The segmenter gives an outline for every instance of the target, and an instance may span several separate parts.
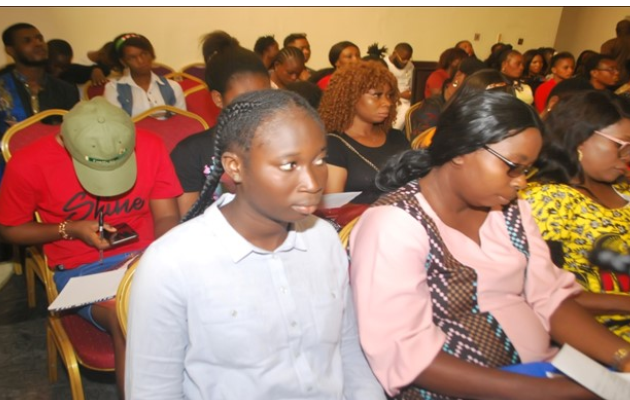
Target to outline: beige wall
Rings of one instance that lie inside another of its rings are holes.
[[[617,22],[625,18],[630,19],[630,7],[565,7],[563,11],[556,40],[555,47],[558,51],[569,51],[577,57],[583,50],[589,49],[599,52],[602,43],[611,38],[615,37],[615,27]]]
[[[369,44],[376,42],[391,48],[398,42],[407,41],[415,48],[415,60],[436,60],[441,52],[463,38],[472,40],[474,33],[481,33],[480,41],[473,43],[478,57],[485,58],[491,46],[501,34],[502,41],[516,44],[518,38],[524,38],[524,45],[515,47],[521,50],[554,44],[563,7],[535,8],[492,8],[488,7],[466,8],[419,8],[397,7],[375,8],[230,8],[97,8],[39,7],[35,8],[5,7],[0,10],[0,30],[16,22],[28,22],[38,27],[46,39],[59,38],[67,40],[73,45],[76,62],[84,62],[86,51],[95,49],[118,34],[127,31],[142,33],[152,41],[157,53],[157,60],[170,65],[177,69],[188,63],[200,61],[199,37],[215,29],[225,30],[239,39],[244,47],[252,48],[257,37],[266,34],[274,34],[279,42],[290,32],[307,32],[313,53],[309,66],[315,69],[328,66],[327,54],[331,45],[342,40],[354,41],[364,53]],[[5,54],[0,54],[0,66],[8,61]]]

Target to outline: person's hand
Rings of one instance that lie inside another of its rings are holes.
[[[400,93],[401,98],[409,100],[411,97],[411,90],[408,89]]]
[[[66,226],[66,231],[70,237],[82,241],[88,245],[97,249],[102,250],[112,247],[110,244],[105,238],[101,239],[98,230],[98,222],[96,221],[82,220],[84,221],[69,221]],[[111,232],[115,232],[116,228],[106,223],[103,226],[106,231]]]
[[[94,67],[92,70],[91,77],[91,81],[93,86],[101,86],[107,83],[108,81],[107,77],[104,74],[102,70],[98,67]]]

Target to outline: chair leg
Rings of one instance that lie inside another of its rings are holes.
[[[85,400],[79,366],[76,356],[67,336],[61,327],[61,322],[57,320],[54,320],[55,316],[51,316],[48,323],[49,331],[53,339],[55,347],[61,357],[65,367],[66,367],[70,383],[72,395],[72,400]]]
[[[54,335],[52,329],[49,324],[46,324],[47,340],[48,364],[48,374],[49,382],[52,383],[56,382],[58,378],[57,369],[57,352]]]
[[[22,275],[23,271],[24,259],[24,247],[22,246],[13,245],[12,249],[13,255],[12,260],[14,264],[14,273],[17,275]]]
[[[34,274],[33,266],[27,263],[25,268],[27,296],[27,300],[29,308],[34,308],[36,305],[35,281],[35,272]]]

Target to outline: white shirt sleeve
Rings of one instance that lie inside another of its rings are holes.
[[[174,105],[174,107],[184,110],[187,110],[185,99],[182,87],[178,83],[173,81],[169,79],[168,82],[172,88],[174,92],[176,101]]]
[[[103,96],[112,104],[118,107],[122,107],[118,100],[117,83],[116,81],[110,81],[108,82],[107,82],[104,88],[104,92]]]
[[[129,306],[125,380],[125,397],[129,399],[184,399],[183,385],[185,352],[188,345],[188,337],[186,317],[187,308],[185,279],[174,264],[163,261],[171,258],[159,248],[149,248],[143,255],[134,275]]]

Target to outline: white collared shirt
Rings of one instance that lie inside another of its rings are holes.
[[[347,257],[334,230],[327,222],[311,216],[295,224],[283,244],[273,251],[266,251],[251,244],[232,228],[218,208],[233,200],[233,195],[225,194],[202,215],[173,229],[148,248],[134,277],[130,305],[126,368],[126,397],[130,399],[246,399],[250,400],[309,399],[385,399],[383,391],[371,372],[360,348],[352,298],[348,284]]]
[[[129,70],[125,69],[124,74],[116,81],[110,81],[105,85],[104,96],[109,102],[119,107],[121,107],[118,97],[117,83],[130,85],[133,102],[132,107],[132,112],[131,116],[134,117],[151,108],[166,104],[162,96],[159,86],[164,84],[155,73],[151,72],[151,83],[147,91],[137,85],[131,76]],[[174,92],[176,103],[172,106],[185,110],[187,109],[182,88],[177,82],[167,79],[168,84],[170,85]]]

